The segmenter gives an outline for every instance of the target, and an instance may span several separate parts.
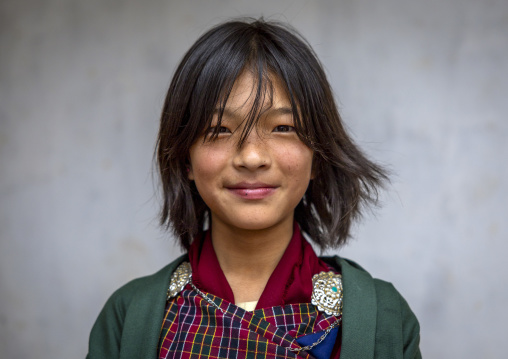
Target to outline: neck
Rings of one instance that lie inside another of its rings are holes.
[[[233,229],[212,219],[212,243],[222,270],[234,294],[236,303],[259,300],[265,286],[284,253],[292,237],[293,231],[293,218],[273,227],[261,230],[251,230]]]

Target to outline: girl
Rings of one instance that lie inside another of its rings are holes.
[[[89,358],[420,358],[418,322],[405,301],[391,284],[373,278],[354,262],[338,257],[318,258],[308,241],[322,249],[338,247],[347,241],[352,222],[358,218],[364,206],[376,202],[378,189],[387,178],[383,169],[366,158],[345,131],[324,71],[309,45],[294,31],[278,23],[248,20],[228,22],[215,27],[200,37],[183,58],[172,80],[163,109],[156,151],[164,197],[160,223],[173,230],[187,253],[154,275],[132,281],[113,294],[98,317],[90,335]]]

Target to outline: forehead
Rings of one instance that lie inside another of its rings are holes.
[[[246,110],[250,112],[260,112],[265,111],[271,108],[287,108],[291,109],[291,105],[287,93],[286,88],[282,82],[277,76],[271,75],[265,76],[260,78],[251,71],[243,71],[235,81],[225,104],[224,109],[224,113],[235,111]]]

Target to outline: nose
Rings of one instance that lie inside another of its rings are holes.
[[[259,169],[265,169],[271,167],[271,157],[267,141],[262,138],[258,133],[257,129],[252,129],[241,146],[238,148],[233,161],[234,166],[239,169],[245,169],[251,171],[255,171]]]

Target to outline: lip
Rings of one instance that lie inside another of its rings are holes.
[[[230,192],[239,197],[243,199],[252,200],[256,200],[263,199],[271,195],[276,191],[278,186],[268,184],[259,182],[252,183],[246,182],[241,182],[231,185],[225,186]]]

